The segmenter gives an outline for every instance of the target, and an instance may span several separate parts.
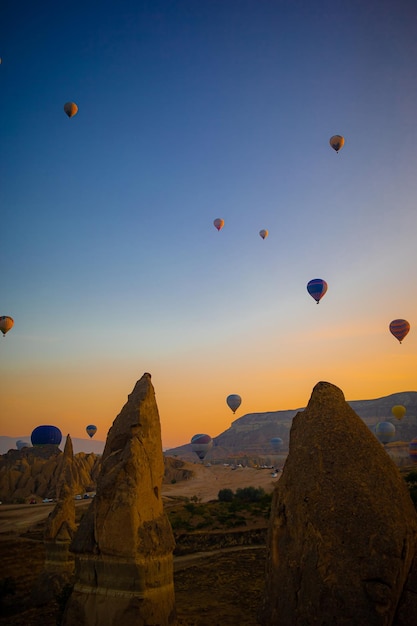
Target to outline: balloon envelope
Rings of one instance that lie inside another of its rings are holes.
[[[216,218],[213,222],[214,225],[219,232],[223,227],[224,225],[224,220],[220,218]]]
[[[40,425],[34,429],[31,435],[31,441],[33,446],[38,446],[51,444],[54,445],[60,445],[62,438],[62,434],[60,430],[56,427],[52,425]]]
[[[403,319],[397,319],[390,322],[389,329],[393,336],[397,338],[401,344],[402,341],[408,333],[410,329],[410,325],[408,321]]]
[[[279,437],[272,437],[270,441],[272,448],[277,452],[282,449],[283,444],[283,440]]]
[[[197,455],[200,460],[204,460],[206,455],[213,445],[213,441],[210,435],[204,434],[197,434],[192,437],[191,442],[193,450]]]
[[[16,442],[16,446],[17,450],[20,450],[24,448],[25,447],[31,447],[31,444],[22,440],[17,440]]]
[[[409,444],[409,455],[412,460],[416,462],[417,462],[417,438],[413,438]]]
[[[259,231],[259,235],[264,239],[267,237],[268,237],[269,232],[267,231],[269,230],[263,229]]]
[[[313,279],[308,282],[307,287],[308,292],[316,301],[318,303],[327,291],[328,287],[327,282],[322,279]]]
[[[242,401],[241,397],[237,394],[232,394],[228,396],[226,400],[227,404],[234,414],[235,412],[239,407]]]
[[[391,411],[395,418],[399,420],[401,420],[404,416],[406,412],[406,408],[402,405],[396,405],[392,407]]]
[[[89,425],[86,427],[86,431],[90,438],[92,438],[95,434],[97,431],[97,427],[94,425]]]
[[[344,137],[340,135],[335,135],[330,138],[329,142],[332,148],[337,152],[344,146],[344,141],[345,143]]]
[[[64,110],[68,117],[70,118],[78,113],[78,109],[77,105],[73,102],[66,102],[64,106]]]
[[[394,439],[396,430],[394,425],[390,422],[381,422],[376,425],[375,429],[375,433],[380,442],[384,444],[388,443]]]
[[[14,324],[14,319],[9,316],[0,316],[0,329],[3,334],[3,336],[12,328]]]

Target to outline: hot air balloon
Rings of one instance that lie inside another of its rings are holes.
[[[3,334],[4,337],[8,331],[12,328],[14,324],[14,320],[9,316],[0,316],[0,329]]]
[[[239,407],[242,401],[241,397],[236,394],[232,394],[228,396],[226,400],[227,404],[234,414]]]
[[[204,460],[205,457],[213,445],[213,441],[210,435],[204,434],[197,434],[192,437],[191,442],[193,450],[197,455],[200,460]]]
[[[392,321],[389,325],[389,329],[392,334],[397,338],[400,344],[405,337],[408,333],[410,329],[410,325],[408,321],[403,319],[397,319]]]
[[[279,452],[282,448],[283,444],[283,440],[279,437],[273,437],[272,439],[271,437],[270,443],[272,447],[275,452]]]
[[[25,447],[27,447],[28,448],[32,446],[29,443],[22,440],[17,440],[16,442],[16,446],[17,450],[21,450]]]
[[[396,430],[394,425],[390,422],[381,422],[376,425],[375,429],[375,433],[380,442],[384,444],[388,443],[393,440],[395,436]]]
[[[391,411],[395,418],[399,420],[401,420],[404,416],[406,412],[406,408],[402,405],[396,405],[392,407]]]
[[[329,142],[331,147],[337,152],[343,148],[344,144],[345,141],[343,136],[339,135],[335,135],[331,137]]]
[[[68,117],[70,118],[76,115],[78,111],[78,106],[73,102],[66,102],[64,106],[64,110]]]
[[[223,227],[224,225],[224,220],[220,218],[216,218],[213,222],[214,225],[219,232]]]
[[[328,287],[327,282],[322,279],[313,279],[308,282],[307,286],[307,290],[310,295],[315,299],[318,304],[321,299],[327,291]]]
[[[267,238],[269,233],[268,230],[264,229],[263,229],[259,231],[259,234],[263,240],[264,239]]]
[[[62,438],[62,434],[60,430],[56,427],[52,425],[40,425],[33,430],[31,436],[31,441],[33,446],[54,445],[58,446],[61,442]]]
[[[95,434],[97,431],[97,427],[94,425],[89,425],[86,427],[86,431],[90,438],[92,438]]]
[[[417,438],[413,438],[409,444],[409,455],[412,460],[416,462],[417,462]]]

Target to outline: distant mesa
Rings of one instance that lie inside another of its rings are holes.
[[[50,425],[40,425],[34,429],[31,435],[31,441],[33,446],[54,445],[59,446],[62,440],[62,434],[60,430],[56,426]]]

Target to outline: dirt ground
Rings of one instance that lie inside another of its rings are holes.
[[[174,558],[174,580],[178,626],[254,626],[258,624],[257,615],[262,599],[266,550],[265,546],[255,546],[224,549]],[[0,506],[0,547],[2,558],[1,579],[10,578],[14,593],[4,595],[0,613],[0,626],[56,626],[60,606],[55,602],[40,608],[29,608],[28,601],[31,590],[43,567],[44,553],[42,538],[43,522],[54,505],[48,504]],[[271,492],[280,475],[273,478],[269,469],[238,468],[233,470],[229,467],[217,466],[207,467],[195,464],[191,466],[196,475],[189,480],[163,486],[162,494],[167,506],[178,499],[196,497],[203,503],[217,498],[218,492],[225,488],[236,489],[251,486]],[[88,505],[89,500],[75,503],[81,510]]]

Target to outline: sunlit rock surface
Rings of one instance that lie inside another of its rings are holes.
[[[125,405],[110,429],[103,455],[96,496],[82,520],[71,547],[76,557],[76,584],[65,611],[64,622],[65,626],[113,626],[119,624],[126,626],[161,626],[176,624],[173,578],[173,558],[174,540],[171,528],[163,508],[161,489],[164,471],[159,415],[150,375],[145,373],[136,384]]]
[[[291,430],[289,455],[274,494],[269,528],[266,585],[265,597],[260,617],[263,626],[327,625],[348,626],[355,624],[367,626],[378,625],[415,626],[417,622],[417,572],[416,568],[417,516],[405,484],[396,467],[380,443],[345,401],[342,391],[329,383],[321,382],[315,386],[307,408],[295,416]]]

